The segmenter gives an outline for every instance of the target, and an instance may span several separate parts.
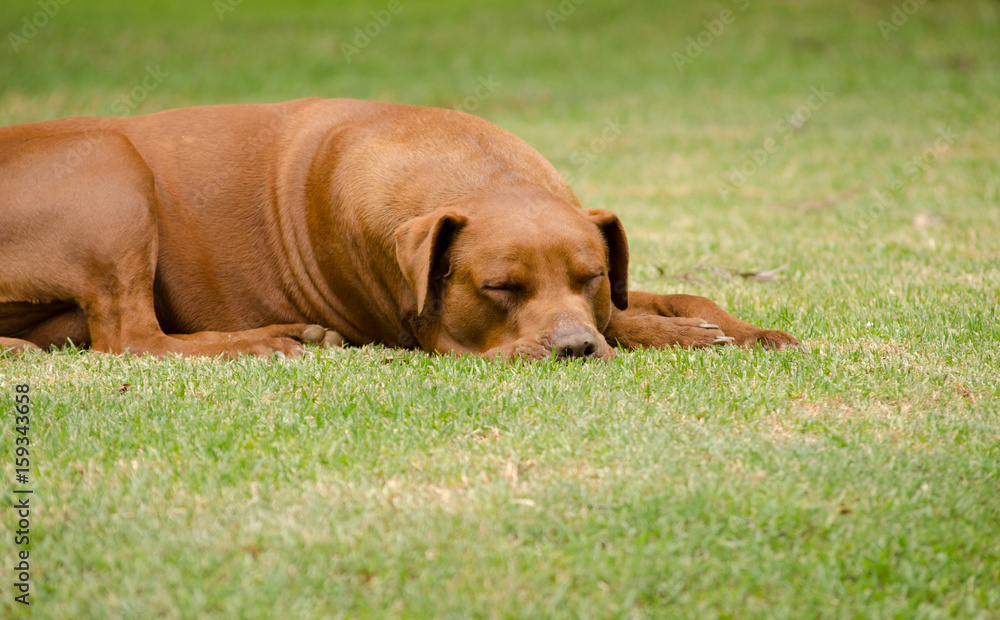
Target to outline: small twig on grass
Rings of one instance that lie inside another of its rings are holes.
[[[777,280],[782,278],[780,272],[787,268],[787,264],[770,270],[757,269],[747,270],[729,267],[721,267],[713,265],[705,265],[709,258],[703,258],[688,270],[680,273],[666,276],[670,279],[693,284],[705,284],[709,281],[695,273],[708,273],[724,280],[732,280],[738,277],[748,280],[760,281],[764,282]],[[661,269],[661,273],[665,275],[665,272]]]
[[[777,268],[769,270],[733,271],[739,276],[745,279],[760,281],[772,281],[783,278],[778,274],[789,266],[786,264]]]
[[[695,265],[685,272],[677,274],[667,274],[664,269],[657,267],[661,275],[668,277],[669,279],[676,280],[692,284],[706,284],[707,280],[694,274],[694,272],[705,270],[704,264],[709,260],[706,257],[699,260]]]

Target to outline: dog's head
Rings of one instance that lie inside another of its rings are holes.
[[[559,358],[610,358],[615,354],[602,335],[609,322],[613,305],[624,310],[628,302],[628,247],[622,224],[616,215],[606,210],[581,209],[545,192],[527,190],[467,199],[408,221],[396,233],[397,260],[414,298],[416,316],[412,320],[419,343],[427,350],[465,352],[539,359],[552,356]]]

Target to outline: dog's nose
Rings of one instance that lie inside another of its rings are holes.
[[[593,356],[597,351],[597,347],[594,334],[586,330],[578,330],[571,332],[560,334],[554,339],[552,349],[557,359],[584,358]]]

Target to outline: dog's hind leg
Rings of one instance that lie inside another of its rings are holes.
[[[290,338],[238,339],[225,342],[191,341],[165,336],[156,318],[153,299],[153,283],[157,253],[156,196],[152,174],[130,142],[120,133],[100,130],[5,141],[0,149],[0,337],[0,346],[15,349],[88,340],[94,349],[107,352],[232,356],[242,353],[296,357],[304,353],[301,344]]]

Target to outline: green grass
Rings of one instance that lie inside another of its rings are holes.
[[[369,347],[327,352],[293,363],[131,358],[73,351],[0,357],[0,487],[14,489],[14,385],[28,382],[32,391],[31,611],[14,603],[14,494],[0,499],[0,616],[52,618],[493,617],[1000,618],[1000,211],[1000,6],[996,2],[926,3],[885,39],[877,24],[893,14],[893,2],[780,1],[634,4],[587,0],[552,30],[546,16],[559,2],[409,3],[348,63],[340,48],[387,3],[242,2],[221,21],[209,1],[135,3],[70,1],[15,53],[7,36],[40,9],[34,1],[0,5],[0,124],[84,114],[114,115],[151,66],[169,74],[128,108],[132,114],[196,104],[340,95],[456,108],[473,96],[483,77],[500,83],[475,112],[525,138],[566,173],[585,205],[618,211],[631,235],[633,285],[643,290],[705,294],[749,321],[794,332],[812,348],[807,355],[725,349],[623,353],[611,363],[507,364]],[[726,8],[736,17],[682,72],[674,58]],[[814,86],[834,93],[794,132],[781,124],[806,104]],[[772,153],[726,196],[717,187],[767,143]],[[766,282],[727,277],[725,269],[766,270],[784,265],[783,279]],[[607,122],[626,124],[613,140],[600,142]],[[933,151],[945,127],[957,136]]]

